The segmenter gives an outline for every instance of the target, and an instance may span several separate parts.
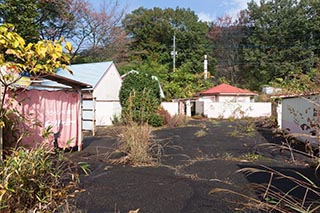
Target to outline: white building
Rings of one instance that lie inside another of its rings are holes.
[[[116,116],[120,116],[121,112],[121,107],[119,99],[119,94],[122,83],[121,77],[114,63],[112,62],[101,62],[95,63],[78,64],[67,66],[74,74],[70,74],[67,70],[59,69],[56,73],[56,75],[88,84],[92,86],[92,89],[87,89],[82,91],[83,97],[83,130],[93,130],[95,126],[99,126],[112,125],[112,119]]]
[[[254,98],[257,94],[248,90],[239,88],[226,84],[221,84],[211,88],[202,92],[200,92],[197,101],[195,101],[195,110],[196,114],[201,114],[209,118],[228,118],[232,117],[236,118],[249,117],[254,117],[271,116],[271,103],[262,103],[254,102]]]

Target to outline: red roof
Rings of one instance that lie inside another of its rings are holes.
[[[220,84],[220,85],[213,87],[205,91],[201,92],[200,91],[200,95],[204,96],[205,95],[257,95],[256,93],[252,92],[249,90],[239,88],[226,84]]]

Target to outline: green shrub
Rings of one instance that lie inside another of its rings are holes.
[[[159,127],[163,125],[163,120],[162,116],[161,116],[158,114],[152,114],[149,116],[148,123],[149,124],[154,127]]]
[[[135,122],[139,124],[148,123],[148,119],[154,114],[155,114],[158,107],[158,103],[156,103],[154,99],[149,97],[150,91],[149,89],[144,89],[141,94],[136,93],[138,92],[133,91],[131,92],[126,104],[126,107],[122,109],[122,119],[125,124],[128,123]]]
[[[126,106],[127,100],[133,90],[138,94],[141,94],[146,88],[150,90],[150,92],[148,95],[156,100],[159,106],[161,100],[159,82],[152,77],[152,76],[145,73],[138,72],[136,73],[131,73],[127,75],[123,82],[121,87],[119,96],[120,100],[120,102],[123,107]]]
[[[0,163],[0,211],[9,212],[51,212],[58,208],[63,203],[65,203],[68,197],[77,184],[76,166],[59,153],[58,154],[54,153],[53,149],[45,145],[40,145],[42,146],[30,150],[20,147],[11,151],[11,155],[6,157],[7,158]]]
[[[119,96],[123,112],[122,115],[125,121],[127,119],[131,119],[134,121],[139,123],[143,123],[147,121],[151,115],[156,113],[161,101],[160,94],[159,82],[153,79],[152,76],[142,73],[132,73],[127,75],[122,85]]]

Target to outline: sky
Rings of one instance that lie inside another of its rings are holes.
[[[181,8],[189,8],[197,14],[200,20],[205,21],[213,21],[217,19],[217,17],[222,17],[227,14],[235,18],[241,9],[246,9],[247,5],[251,0],[117,0],[121,5],[126,7],[128,13],[140,7],[144,7],[148,9],[155,7],[159,7],[163,9],[168,8],[172,8],[174,9],[178,7]],[[92,3],[95,8],[99,8],[99,5],[104,2],[110,2],[107,0],[87,0]]]

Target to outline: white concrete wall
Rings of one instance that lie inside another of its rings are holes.
[[[211,102],[211,103],[218,102],[244,102],[248,103],[252,102],[251,96],[228,96],[220,95],[218,96],[204,96],[199,98],[198,100],[200,101]]]
[[[282,107],[281,129],[289,129],[291,133],[300,133],[309,134],[311,130],[315,130],[318,123],[318,119],[319,97],[314,95],[313,96],[299,97],[291,98],[287,98],[282,100]],[[304,126],[304,129],[301,127]]]
[[[224,119],[234,117],[234,118],[253,117],[258,117],[271,116],[271,110],[272,112],[271,103],[259,102],[250,103],[246,103],[238,102],[239,103],[231,102],[216,102],[214,103],[204,102],[204,110],[203,114],[207,117],[210,118],[217,118]]]
[[[250,103],[251,101],[251,100],[250,96],[218,96],[218,102],[241,102]]]
[[[179,114],[179,106],[178,102],[162,102],[161,105],[164,109],[168,111],[171,116],[173,116]]]
[[[202,96],[204,97],[200,97],[199,96],[198,101],[206,102],[210,103],[217,102],[216,99],[216,97],[214,96]]]

